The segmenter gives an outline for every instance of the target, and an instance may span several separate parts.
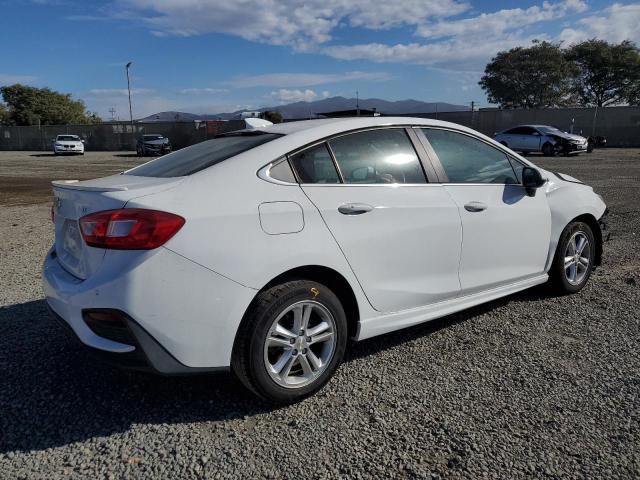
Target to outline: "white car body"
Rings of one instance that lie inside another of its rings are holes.
[[[440,178],[442,167],[420,128],[428,128],[463,134],[493,147],[526,167],[533,164],[491,139],[460,125],[428,119],[381,117],[364,117],[286,123],[262,128],[282,136],[191,175],[167,178],[136,176],[134,171],[95,180],[76,182],[54,182],[56,243],[45,259],[43,281],[47,303],[86,346],[119,355],[141,349],[154,370],[168,373],[229,367],[234,341],[242,318],[260,289],[291,271],[342,279],[340,294],[353,300],[349,315],[352,335],[357,341],[440,317],[546,282],[560,234],[568,223],[579,216],[597,228],[607,206],[591,187],[536,167],[546,180],[535,196],[525,195],[523,186],[492,183],[444,183]],[[290,153],[344,133],[389,128],[406,129],[429,180],[424,184],[301,184],[271,177],[273,167]],[[125,208],[151,209],[174,213],[187,220],[179,231],[162,246],[149,250],[112,250],[86,246],[79,231],[78,219],[93,212]],[[135,321],[131,324],[139,345],[123,343],[96,334],[83,320],[83,308],[118,309]],[[357,211],[361,204],[372,208],[363,215],[341,214],[339,208]],[[179,151],[148,163],[170,160]]]
[[[53,142],[53,149],[55,154],[67,154],[71,153],[80,154],[84,154],[85,148],[83,140],[77,135],[72,135],[66,134],[64,135],[58,135]]]

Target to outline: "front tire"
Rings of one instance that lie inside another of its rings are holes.
[[[232,370],[244,385],[259,396],[275,403],[292,403],[316,393],[327,383],[341,362],[346,348],[347,338],[347,322],[344,310],[337,296],[327,287],[316,282],[305,280],[296,280],[272,287],[258,294],[241,323],[232,354]]]
[[[550,272],[550,283],[555,292],[560,294],[577,293],[586,285],[593,269],[596,250],[595,238],[589,225],[583,222],[571,222],[561,234],[552,266]]]
[[[548,142],[543,145],[542,150],[543,155],[548,157],[552,157],[556,156],[556,151],[554,147],[551,143]]]

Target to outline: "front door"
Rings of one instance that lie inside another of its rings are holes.
[[[436,161],[440,163],[446,177],[444,186],[458,206],[463,226],[463,241],[460,265],[461,296],[543,274],[550,240],[551,218],[546,196],[541,190],[533,197],[529,197],[519,182],[511,161],[504,152],[473,136],[449,130],[448,129],[422,129]]]
[[[343,135],[307,149],[289,157],[305,193],[316,206],[352,268],[372,306],[380,312],[393,312],[413,308],[456,297],[459,293],[458,267],[462,234],[460,218],[457,206],[443,185],[427,183],[423,167],[404,128],[383,128]]]

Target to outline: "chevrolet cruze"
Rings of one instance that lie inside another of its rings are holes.
[[[602,258],[606,205],[592,188],[567,175],[545,171],[490,138],[458,125],[426,119],[372,117],[296,122],[234,132],[188,147],[116,175],[89,181],[55,181],[54,190],[55,244],[45,258],[43,279],[46,299],[55,316],[90,349],[116,364],[168,374],[176,374],[231,369],[248,389],[273,402],[290,402],[312,394],[324,386],[341,363],[349,339],[361,340],[433,319],[549,281],[560,293],[578,293]]]

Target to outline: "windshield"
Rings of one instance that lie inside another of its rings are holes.
[[[79,137],[74,135],[59,135],[57,138],[58,141],[79,141]]]
[[[221,162],[229,158],[280,137],[282,135],[255,131],[238,134],[229,134],[196,144],[174,152],[125,172],[128,175],[155,177],[172,177],[187,176]]]
[[[540,126],[535,128],[539,129],[538,130],[545,134],[552,134],[565,133],[563,132],[557,128],[548,126]]]
[[[164,138],[162,135],[156,134],[155,135],[151,134],[149,135],[143,135],[143,139],[146,141],[153,140],[159,140]]]

